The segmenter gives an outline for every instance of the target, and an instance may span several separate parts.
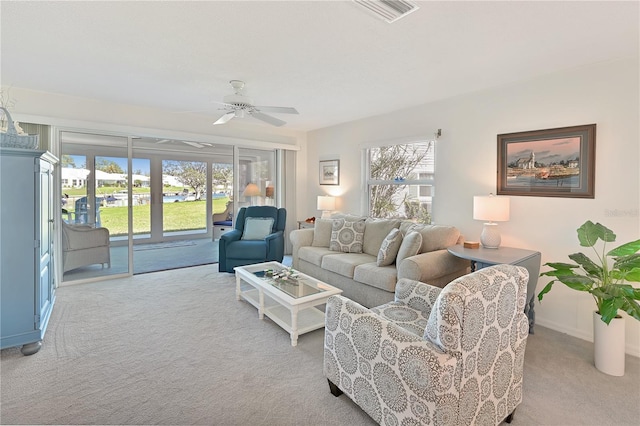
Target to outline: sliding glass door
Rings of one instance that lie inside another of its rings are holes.
[[[99,257],[92,258],[90,246],[83,255],[87,257],[86,264],[64,271],[63,282],[89,279],[116,274],[141,273],[218,262],[218,237],[234,225],[233,221],[240,207],[252,205],[278,205],[276,151],[177,140],[103,135],[62,130],[60,136],[62,159],[61,179],[62,219],[79,236],[82,229],[104,229],[108,231],[107,249],[110,255],[110,264],[99,262]],[[86,233],[85,243],[92,238]],[[67,239],[65,248],[72,245]]]

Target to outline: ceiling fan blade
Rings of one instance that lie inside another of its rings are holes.
[[[196,142],[186,141],[181,141],[185,144],[198,148],[202,148],[205,146],[201,144]]]
[[[224,106],[225,107],[228,109],[230,108],[234,108],[234,105],[232,104],[227,103],[223,102],[215,101],[209,101],[212,103]]]
[[[266,106],[255,106],[256,109],[262,112],[280,113],[293,114],[299,114],[297,110],[295,108],[291,107],[286,107]]]
[[[276,126],[281,126],[287,123],[274,117],[264,114],[258,111],[250,111],[249,114],[253,117],[273,125]]]
[[[212,124],[216,125],[223,124],[228,122],[230,120],[235,116],[235,112],[231,111],[233,112],[229,112],[220,117],[217,121]]]
[[[183,114],[200,113],[208,111],[206,110],[184,110],[182,111],[172,111],[173,114]]]
[[[161,140],[160,140],[155,143],[160,144],[161,144],[169,142],[170,142],[172,141],[167,139],[163,139]]]

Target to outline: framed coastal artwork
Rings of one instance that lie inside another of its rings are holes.
[[[594,198],[595,170],[595,148],[596,124],[576,126],[497,135],[498,151],[497,194],[503,195],[582,198]]]
[[[320,185],[339,185],[339,160],[329,160],[325,161],[320,161],[319,180]]]

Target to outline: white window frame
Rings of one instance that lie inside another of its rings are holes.
[[[363,146],[362,152],[363,164],[363,204],[366,216],[371,216],[371,206],[370,187],[374,185],[388,185],[409,186],[413,185],[422,186],[432,186],[431,203],[430,212],[433,212],[436,199],[436,180],[435,178],[437,165],[436,164],[436,138],[428,137],[419,137],[409,139],[393,141],[389,141]],[[432,155],[433,170],[429,170],[430,177],[423,179],[385,180],[373,179],[370,177],[371,167],[371,150],[373,149],[398,145],[409,145],[419,143],[432,143]]]

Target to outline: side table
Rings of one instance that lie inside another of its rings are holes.
[[[529,319],[529,331],[532,335],[535,322],[535,314],[534,310],[535,302],[535,293],[541,262],[541,253],[536,251],[502,246],[496,249],[492,249],[481,247],[476,249],[466,248],[461,245],[456,245],[448,248],[448,252],[460,258],[466,259],[471,261],[471,272],[497,264],[508,264],[525,267],[529,274],[529,280],[527,288],[527,303],[525,306],[525,313]]]
[[[297,220],[298,228],[299,229],[304,229],[313,228],[315,227],[315,223],[314,222],[298,221]]]

